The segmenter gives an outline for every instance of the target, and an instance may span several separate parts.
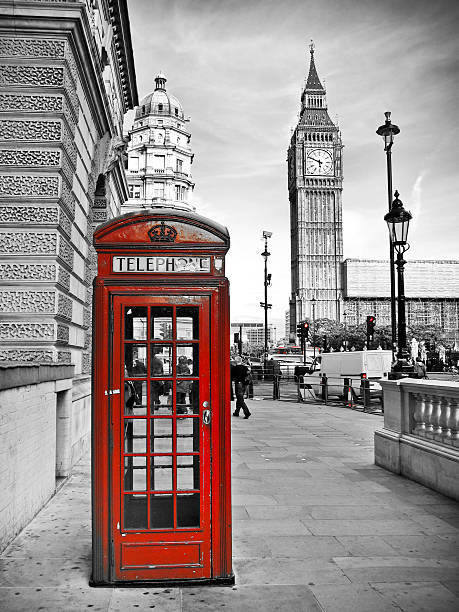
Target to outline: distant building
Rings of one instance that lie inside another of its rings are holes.
[[[408,260],[405,269],[406,316],[408,325],[431,325],[442,328],[452,342],[456,339],[459,328],[459,260]],[[343,264],[344,298],[344,320],[351,325],[365,322],[366,316],[371,314],[376,316],[377,325],[390,325],[390,278],[388,261],[375,260],[346,259]]]
[[[129,198],[123,207],[123,212],[129,212],[142,208],[149,208],[160,205],[184,207],[193,210],[192,201],[193,184],[191,173],[191,167],[193,156],[190,143],[191,135],[187,128],[189,119],[185,117],[182,106],[178,99],[166,90],[166,77],[161,73],[155,79],[155,90],[142,99],[136,109],[134,123],[129,133],[127,177],[129,192]]]
[[[242,341],[251,345],[264,345],[264,323],[245,322],[243,323],[231,323],[231,343],[233,343],[234,333],[239,333],[242,326]],[[275,344],[277,339],[277,331],[275,326],[271,324],[268,324],[268,341],[269,345]]]

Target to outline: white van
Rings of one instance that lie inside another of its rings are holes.
[[[360,378],[367,378],[370,382],[370,390],[373,394],[381,392],[381,387],[378,382],[381,379],[387,379],[392,363],[392,350],[369,350],[365,351],[357,351],[326,353],[321,353],[321,360],[320,373],[316,372],[304,378],[304,383],[311,383],[316,394],[321,393],[320,377],[326,374],[328,381],[328,395],[343,395],[344,378],[351,378],[354,391],[358,394],[360,390]]]

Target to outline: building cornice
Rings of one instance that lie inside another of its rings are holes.
[[[43,4],[33,3],[23,0],[0,0],[0,11],[2,15],[1,27],[3,31],[9,29],[16,34],[22,33],[39,34],[50,36],[67,36],[75,54],[79,69],[79,75],[83,88],[87,93],[87,98],[95,124],[100,134],[107,132],[114,134],[115,130],[110,112],[110,106],[103,81],[99,55],[93,39],[85,5],[79,2],[62,4]],[[134,106],[137,101],[137,90],[131,91],[129,99]],[[135,86],[135,71],[133,77]]]
[[[108,0],[110,18],[113,29],[115,49],[119,64],[120,73],[124,104],[124,112],[137,106],[139,102],[136,81],[136,77],[128,11],[127,4],[127,0]]]

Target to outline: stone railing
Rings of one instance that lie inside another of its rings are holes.
[[[404,379],[396,381],[382,381],[384,400],[384,429],[375,432],[375,463],[396,473],[402,474],[444,494],[459,500],[459,383],[446,381]]]
[[[413,393],[409,390],[410,398],[410,415],[412,419],[412,429],[411,433],[420,437],[455,446],[459,449],[459,390],[454,391],[447,388],[442,390],[437,389],[432,393],[429,386],[429,390],[425,391],[422,389]],[[459,386],[457,382],[452,384]]]

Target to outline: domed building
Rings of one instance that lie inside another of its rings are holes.
[[[127,178],[129,191],[129,198],[123,206],[123,212],[129,212],[143,208],[151,208],[155,206],[175,206],[192,210],[192,193],[194,186],[191,175],[191,166],[193,159],[190,143],[191,135],[186,129],[186,124],[190,119],[185,118],[182,106],[178,99],[166,90],[166,77],[161,73],[155,79],[155,90],[142,99],[136,110],[133,126],[129,133]]]

